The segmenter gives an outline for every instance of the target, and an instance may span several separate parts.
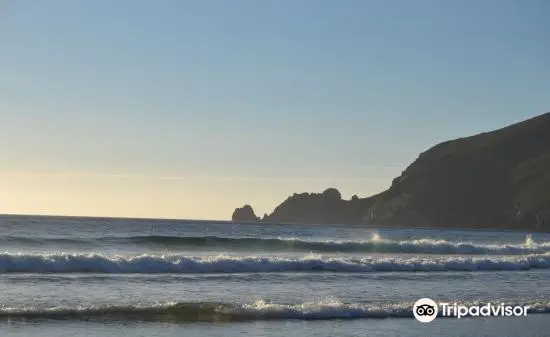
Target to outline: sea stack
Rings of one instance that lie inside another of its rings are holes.
[[[250,205],[244,205],[244,206],[240,208],[236,208],[232,216],[232,221],[237,222],[256,222],[260,220],[255,214],[254,210],[253,209]]]

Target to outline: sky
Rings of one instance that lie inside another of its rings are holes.
[[[235,207],[250,203],[259,215],[269,212],[289,195],[298,192],[320,192],[329,187],[337,187],[346,199],[355,194],[365,197],[386,189],[394,178],[423,151],[439,142],[501,127],[550,111],[550,2],[543,0],[510,1],[506,0],[340,0],[212,0],[198,1],[86,0],[78,1],[2,0],[0,4],[0,213],[213,219],[229,219]]]

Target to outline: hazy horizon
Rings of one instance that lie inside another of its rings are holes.
[[[318,192],[335,186],[347,200],[354,194],[364,197],[383,191],[421,152],[442,141],[496,129],[550,111],[550,48],[546,42],[550,27],[547,17],[550,3],[540,0],[526,1],[441,2],[435,1],[305,1],[165,2],[100,0],[75,2],[4,1],[0,5],[0,64],[3,69],[0,79],[0,155],[0,214],[23,214],[228,220],[235,208],[249,203],[261,217],[293,193]]]

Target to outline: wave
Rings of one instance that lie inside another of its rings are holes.
[[[316,256],[311,254],[302,258],[241,256],[233,256],[190,257],[181,255],[110,256],[98,254],[46,254],[2,253],[0,257],[0,273],[177,273],[254,273],[277,272],[336,272],[355,273],[378,272],[414,272],[457,271],[515,271],[550,268],[550,253],[519,256],[493,256],[481,257],[447,256],[397,256],[354,258],[340,258]]]
[[[19,242],[25,244],[58,244],[89,245],[107,243],[114,244],[157,245],[174,247],[211,248],[222,248],[238,250],[250,250],[265,249],[281,251],[303,251],[319,253],[327,252],[390,253],[435,254],[519,255],[526,254],[537,254],[550,252],[550,242],[535,243],[528,235],[524,243],[512,244],[489,244],[466,242],[456,242],[426,238],[413,240],[396,240],[384,239],[375,234],[370,240],[356,241],[332,240],[311,241],[293,238],[260,238],[205,236],[197,237],[162,236],[101,237],[97,238],[39,238],[17,237],[2,237],[0,240],[6,242]]]
[[[0,243],[5,244],[15,244],[32,245],[32,246],[36,245],[59,244],[72,244],[76,245],[85,244],[93,244],[94,240],[69,237],[37,237],[15,236],[0,236]]]
[[[357,319],[364,318],[408,318],[413,317],[412,309],[413,303],[384,304],[342,303],[336,300],[329,300],[296,304],[271,303],[263,300],[258,300],[254,302],[242,304],[222,302],[174,302],[162,304],[144,305],[71,307],[31,308],[0,308],[0,318],[49,319],[87,319],[110,320],[157,321],[206,322],[218,322],[297,319],[305,320]],[[519,306],[529,306],[528,313],[550,313],[550,303],[540,302],[530,303],[505,303],[505,305]],[[465,303],[459,303],[465,305],[474,303]],[[482,303],[474,302],[478,305],[483,305]]]
[[[171,245],[220,247],[235,248],[266,248],[284,251],[292,250],[318,252],[337,252],[392,253],[442,254],[482,254],[515,255],[550,252],[550,242],[536,243],[528,236],[523,244],[486,244],[462,242],[454,242],[443,240],[436,240],[427,238],[414,240],[395,240],[383,239],[374,234],[370,240],[358,241],[331,240],[311,241],[292,238],[236,238],[212,236],[194,237],[152,236],[132,237],[127,239],[134,243],[155,243]]]

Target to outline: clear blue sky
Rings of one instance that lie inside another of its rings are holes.
[[[396,175],[423,151],[438,142],[507,125],[550,110],[550,2],[543,0],[513,1],[429,1],[265,0],[148,1],[110,0],[66,1],[0,1],[0,189],[0,213],[22,213],[209,218],[228,219],[234,207],[250,202],[259,213],[269,212],[290,193],[338,187],[346,198],[356,193],[364,197],[385,189]]]

